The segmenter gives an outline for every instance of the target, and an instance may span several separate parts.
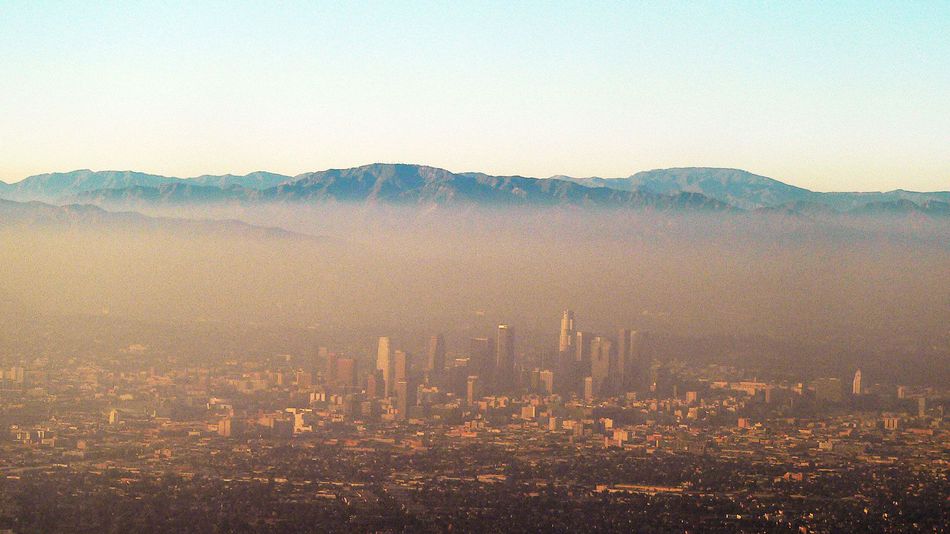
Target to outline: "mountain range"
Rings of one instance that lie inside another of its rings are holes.
[[[261,171],[244,175],[207,175],[190,178],[178,178],[128,171],[79,171],[35,175],[13,184],[0,183],[0,197],[22,201],[36,200],[57,203],[76,202],[133,206],[144,203],[297,202],[387,203],[416,205],[469,204],[493,206],[573,206],[645,208],[661,210],[687,209],[710,210],[765,210],[812,215],[842,212],[873,214],[917,212],[940,217],[950,211],[950,191],[930,192],[895,191],[885,192],[816,192],[738,169],[710,168],[679,168],[644,171],[625,178],[575,178],[561,175],[543,179],[517,176],[496,176],[474,172],[453,173],[444,169],[420,165],[379,163],[346,169],[333,169],[290,176]]]
[[[85,204],[70,204],[62,206],[56,206],[36,201],[20,202],[0,199],[0,228],[86,228],[105,227],[113,230],[122,228],[135,231],[150,230],[167,230],[183,232],[189,235],[237,235],[245,237],[270,238],[276,237],[311,240],[319,238],[278,228],[258,226],[232,219],[222,220],[202,220],[147,216],[133,212],[118,212],[108,211],[96,206]]]
[[[884,192],[817,192],[787,184],[777,180],[738,169],[718,168],[674,168],[640,172],[626,178],[574,178],[562,176],[558,178],[593,187],[606,187],[631,191],[645,191],[661,194],[669,194],[673,192],[696,192],[742,209],[752,209],[784,206],[794,209],[809,203],[827,206],[836,211],[849,211],[867,204],[908,200],[917,204],[929,201],[950,202],[950,191],[938,192],[918,192],[899,190]]]
[[[286,181],[292,180],[292,177],[263,171],[254,172],[243,176],[230,175],[206,175],[190,178],[178,178],[131,171],[95,171],[85,169],[69,172],[34,175],[13,184],[0,183],[0,195],[13,200],[59,201],[85,192],[131,188],[157,188],[163,186],[174,185],[223,188],[235,186],[251,189],[267,189]]]

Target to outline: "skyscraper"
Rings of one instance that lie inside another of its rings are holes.
[[[383,393],[384,386],[383,371],[379,369],[376,369],[367,376],[366,385],[366,390],[367,396],[371,399],[379,398]]]
[[[338,358],[336,362],[335,378],[338,389],[343,392],[351,392],[357,387],[358,366],[358,362],[352,358]]]
[[[328,383],[333,383],[333,377],[331,376],[335,368],[330,361],[330,354],[329,350],[326,346],[318,347],[317,358],[313,369],[314,373],[322,369],[325,382]]]
[[[862,378],[861,371],[859,368],[855,373],[853,380],[852,387],[852,395],[858,396],[862,394]]]
[[[591,371],[591,341],[594,336],[588,332],[577,331],[575,335],[573,369],[571,375],[572,382],[569,386],[570,390],[583,392],[583,378],[589,376]]]
[[[590,352],[592,335],[591,333],[578,331],[575,335],[574,350],[575,348],[574,356],[575,362],[583,363],[589,365],[591,356]]]
[[[394,390],[396,402],[397,420],[406,420],[409,416],[411,407],[415,405],[415,390],[407,380],[401,380],[396,382]]]
[[[550,370],[542,370],[540,373],[540,379],[542,390],[545,394],[550,395],[554,392],[554,373]]]
[[[437,334],[430,337],[428,344],[426,368],[426,371],[440,373],[445,370],[445,342],[442,334]]]
[[[380,337],[379,340],[376,365],[376,369],[382,371],[383,379],[383,397],[389,397],[392,395],[393,381],[393,365],[390,341],[390,337]]]
[[[484,381],[491,376],[491,372],[494,367],[494,360],[493,356],[494,352],[493,342],[490,338],[482,337],[470,338],[469,361],[469,368],[468,373],[471,375],[477,375]]]
[[[611,340],[602,336],[596,336],[591,341],[591,367],[592,391],[594,396],[601,396],[609,393],[610,364],[613,357],[613,344]]]
[[[393,365],[393,382],[398,383],[402,381],[410,381],[411,365],[411,354],[401,350],[397,350],[394,352]]]
[[[627,374],[633,370],[628,368],[630,364],[630,354],[631,346],[630,341],[631,331],[628,329],[620,329],[618,332],[616,352],[616,368],[613,373],[612,379],[615,384],[615,389],[619,392],[623,392],[627,391],[628,378]]]
[[[514,383],[514,332],[513,328],[505,324],[500,324],[497,328],[497,335],[495,365],[493,385],[497,391],[510,390]]]
[[[630,391],[645,392],[649,390],[653,382],[652,371],[652,356],[649,349],[649,341],[645,332],[620,330],[624,340],[623,345],[618,351],[618,367],[622,367],[623,382],[622,387],[623,391]]]
[[[564,310],[561,321],[559,341],[559,353],[566,353],[570,352],[573,345],[575,332],[574,321],[574,312],[570,310]]]
[[[337,384],[338,360],[338,355],[334,352],[327,352],[326,359],[326,382],[332,385]]]
[[[540,370],[539,368],[533,368],[530,373],[530,378],[529,391],[536,393],[541,391]]]
[[[466,400],[468,406],[472,406],[481,396],[479,380],[479,376],[472,375],[467,377]]]
[[[591,376],[586,376],[583,381],[583,394],[584,400],[588,403],[592,401],[594,397],[593,384],[593,380]]]

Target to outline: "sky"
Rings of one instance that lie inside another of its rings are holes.
[[[381,162],[423,163],[453,170],[546,177],[552,175],[619,177],[654,168],[701,166],[741,168],[814,190],[950,190],[950,2],[528,2],[124,2],[0,1],[0,180],[12,182],[33,174],[77,169],[134,170],[177,176],[250,172],[263,169],[287,174]]]

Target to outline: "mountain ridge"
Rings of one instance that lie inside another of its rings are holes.
[[[920,192],[899,189],[886,192],[818,192],[788,184],[775,179],[734,168],[684,167],[643,171],[624,178],[576,178],[558,175],[547,178],[516,176],[496,176],[479,172],[453,172],[433,166],[396,163],[375,163],[357,167],[308,172],[293,177],[259,170],[245,175],[205,175],[189,178],[178,178],[131,171],[93,171],[85,169],[64,173],[50,173],[32,176],[13,184],[0,183],[0,196],[16,200],[100,202],[251,202],[300,201],[377,202],[407,204],[427,204],[470,203],[492,205],[569,205],[650,207],[660,209],[686,208],[758,210],[764,208],[792,209],[810,204],[822,204],[840,212],[847,212],[871,203],[908,200],[920,206],[931,201],[950,202],[950,191]]]
[[[79,169],[74,171],[46,173],[30,176],[20,181],[9,184],[0,181],[0,192],[8,196],[10,200],[23,200],[58,201],[84,192],[108,189],[118,189],[134,187],[157,187],[170,184],[223,187],[239,186],[251,189],[267,189],[293,177],[265,171],[257,171],[242,175],[204,175],[188,178],[173,177],[135,171],[93,171],[89,169]]]
[[[99,203],[171,202],[176,203],[199,202],[323,202],[400,204],[405,205],[458,204],[504,206],[554,206],[629,207],[663,210],[678,209],[731,210],[731,206],[703,196],[690,194],[661,195],[648,192],[624,191],[608,188],[584,186],[567,181],[524,177],[500,177],[477,173],[458,174],[435,167],[405,164],[372,164],[348,169],[332,169],[298,175],[295,179],[265,190],[253,190],[236,186],[214,189],[198,186],[174,184],[84,191],[70,197],[71,201]]]
[[[183,230],[190,235],[199,234],[231,234],[254,237],[317,240],[325,238],[291,231],[282,228],[250,224],[236,219],[194,219],[167,217],[154,217],[131,211],[110,211],[94,205],[86,204],[70,204],[58,206],[36,201],[22,202],[0,199],[0,229],[5,228],[28,227],[33,229],[46,227],[57,228],[85,228],[103,225],[113,228],[122,228],[160,230]]]
[[[743,209],[754,209],[783,206],[792,203],[815,203],[827,205],[838,211],[848,211],[868,203],[907,199],[919,204],[931,200],[950,202],[950,191],[917,192],[900,189],[883,192],[819,192],[788,184],[775,179],[733,168],[691,167],[679,167],[638,172],[626,178],[564,178],[583,184],[597,185],[625,190],[644,190],[663,194],[673,191],[690,191],[700,193]]]

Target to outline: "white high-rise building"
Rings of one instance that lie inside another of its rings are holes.
[[[861,384],[862,378],[861,371],[859,368],[855,373],[853,380],[852,389],[852,394],[857,396],[862,394],[862,382]]]
[[[390,337],[380,337],[378,347],[376,369],[382,371],[384,386],[384,398],[390,397],[393,392],[393,362]]]
[[[574,312],[570,310],[565,310],[562,315],[559,342],[559,352],[562,353],[570,352],[571,348],[572,348],[575,335],[574,316]]]

